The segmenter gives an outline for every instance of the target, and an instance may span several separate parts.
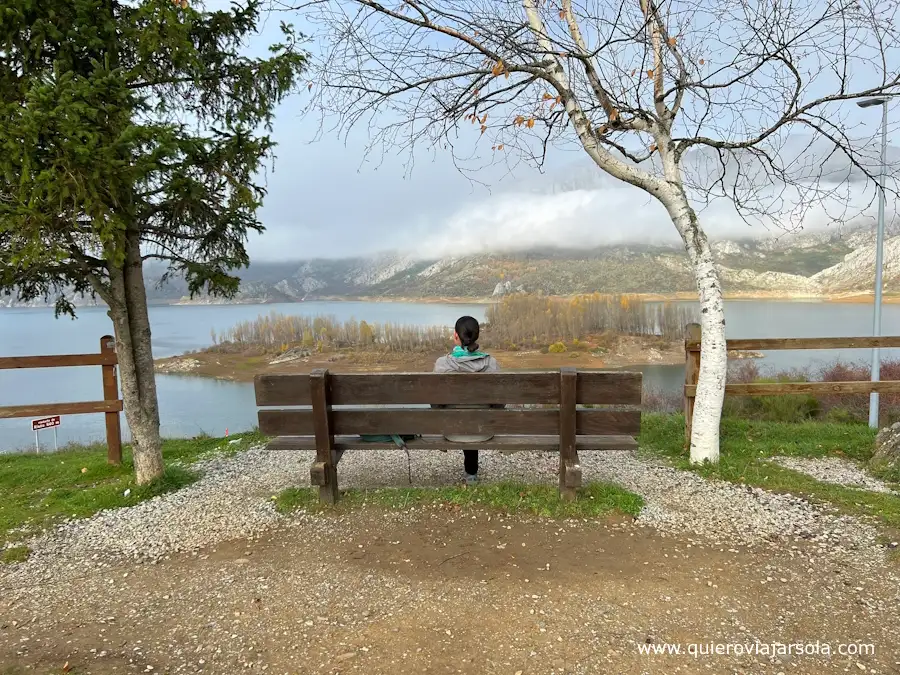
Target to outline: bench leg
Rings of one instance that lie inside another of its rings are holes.
[[[340,453],[332,451],[332,462],[314,461],[310,467],[310,479],[311,485],[319,487],[319,497],[320,501],[333,505],[338,501],[339,495],[337,472],[337,464],[340,458]]]
[[[578,456],[576,451],[573,457],[566,458],[561,453],[559,467],[559,490],[561,499],[568,501],[573,501],[576,497],[577,489],[582,486],[582,473]]]

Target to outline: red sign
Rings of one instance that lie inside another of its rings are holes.
[[[32,427],[33,431],[60,426],[61,422],[61,419],[59,415],[55,416],[32,420]]]

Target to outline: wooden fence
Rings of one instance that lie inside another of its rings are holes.
[[[102,366],[103,400],[87,402],[70,402],[0,407],[0,419],[74,414],[105,413],[108,460],[110,464],[120,464],[122,459],[121,440],[121,431],[119,414],[123,409],[123,403],[118,397],[118,388],[116,371],[117,361],[114,338],[110,336],[103,336],[100,341],[100,352],[91,354],[76,354],[12,357],[0,357],[0,370],[84,366]]]
[[[797,382],[726,384],[725,394],[737,396],[769,396],[791,394],[836,395],[847,394],[900,393],[900,380],[873,381]],[[726,349],[730,351],[757,351],[856,348],[900,348],[900,336],[880,337],[787,338],[726,339]],[[685,443],[689,446],[694,404],[700,367],[701,329],[700,324],[687,324],[685,335],[685,380],[684,391]]]

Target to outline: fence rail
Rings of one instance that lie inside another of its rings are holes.
[[[120,413],[123,409],[123,403],[118,397],[118,387],[116,369],[118,363],[115,348],[115,339],[111,336],[103,336],[100,340],[100,352],[89,354],[46,355],[38,356],[12,357],[0,357],[0,370],[58,367],[102,366],[102,374],[103,400],[99,401],[38,404],[0,407],[0,419],[77,414],[104,413],[105,417],[108,460],[110,464],[120,464],[122,458]]]
[[[770,396],[792,394],[840,395],[877,393],[882,394],[900,393],[900,380],[882,381],[796,382],[725,384],[725,394],[736,396]],[[726,339],[726,350],[731,351],[763,351],[786,350],[871,348],[900,348],[900,336],[876,337],[783,338]],[[699,324],[687,324],[685,332],[685,383],[684,387],[685,447],[689,446],[691,433],[694,403],[699,375],[701,353],[701,330]]]

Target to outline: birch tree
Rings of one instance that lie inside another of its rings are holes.
[[[804,210],[817,203],[843,209],[835,176],[826,172],[828,156],[837,156],[851,171],[871,176],[872,164],[854,141],[853,99],[891,93],[898,84],[896,3],[865,0],[716,0],[706,3],[684,0],[415,0],[385,3],[374,0],[315,0],[305,5],[276,0],[276,7],[299,11],[318,31],[320,51],[315,67],[315,104],[325,124],[341,135],[362,126],[370,136],[369,153],[387,153],[447,150],[462,170],[471,170],[484,160],[543,162],[549,148],[559,145],[580,148],[605,174],[636,187],[661,204],[681,238],[694,273],[701,310],[702,350],[690,451],[692,461],[718,460],[719,427],[726,375],[725,319],[721,283],[701,220],[702,207],[716,199],[729,199],[743,219],[790,227],[801,221]],[[785,144],[799,133],[810,148],[824,148],[824,154],[812,163],[797,162],[798,153],[785,153]],[[619,214],[624,228],[630,214]]]

